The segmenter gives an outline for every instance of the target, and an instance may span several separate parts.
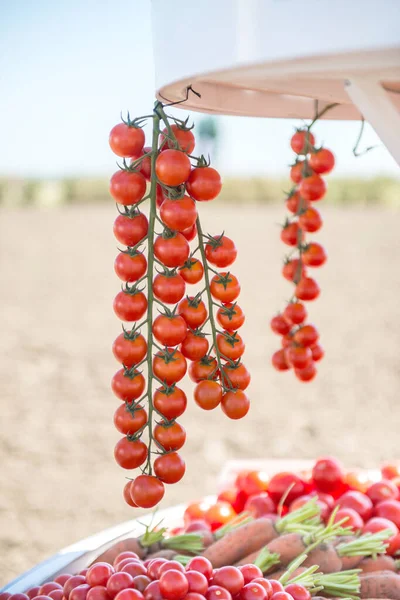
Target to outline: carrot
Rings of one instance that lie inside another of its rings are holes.
[[[377,598],[375,599],[389,598],[392,600],[400,600],[400,576],[390,571],[379,571],[377,572],[364,574],[360,575],[361,588],[360,591],[360,597],[364,599],[367,598]]]
[[[331,573],[340,571],[342,568],[342,561],[337,552],[337,549],[331,544],[323,543],[318,546],[309,552],[307,557],[303,564],[306,567],[315,565],[319,565],[319,570],[324,573]]]
[[[215,569],[226,565],[234,565],[244,557],[256,552],[273,539],[279,535],[272,520],[265,518],[259,518],[240,527],[228,533],[223,537],[212,544],[203,552],[203,556],[209,559]]]
[[[359,564],[359,568],[365,573],[380,571],[389,571],[396,572],[397,568],[396,561],[391,556],[385,555],[380,555],[375,558],[374,557],[368,558],[364,558]]]
[[[234,565],[246,557],[246,563],[250,562],[249,558],[253,559],[256,552],[268,544],[269,542],[288,529],[301,528],[301,526],[312,521],[315,527],[314,520],[319,514],[319,509],[314,499],[304,505],[299,509],[287,514],[285,517],[275,520],[264,518],[260,518],[244,524],[230,531],[207,548],[203,555],[210,560],[215,569],[227,565]]]
[[[147,558],[147,560],[151,559],[160,558],[164,558],[168,560],[173,560],[177,553],[175,550],[167,549],[162,549],[148,555],[146,558]]]
[[[106,550],[100,555],[91,564],[98,561],[105,562],[112,564],[116,557],[122,552],[126,551],[130,551],[134,552],[142,559],[146,558],[147,553],[147,549],[142,547],[138,538],[127,538],[127,539],[114,543],[111,547]]]
[[[279,566],[285,567],[297,557],[305,552],[308,544],[307,543],[302,535],[297,533],[290,533],[274,539],[269,543],[267,544],[266,548],[270,554],[277,554],[279,557]]]

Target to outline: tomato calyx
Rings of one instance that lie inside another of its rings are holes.
[[[131,286],[127,283],[126,282],[125,286],[121,286],[122,291],[126,294],[132,296],[142,292],[146,288],[140,288],[139,289],[138,284],[148,276],[146,275],[145,275]]]
[[[136,325],[130,330],[125,329],[124,325],[122,325],[123,332],[124,336],[124,339],[131,341],[135,341],[138,337],[140,334],[139,328]]]
[[[131,128],[134,128],[141,129],[144,125],[148,117],[149,116],[139,117],[132,120],[131,121],[129,110],[127,113],[127,117],[128,118],[124,119],[121,112],[121,121],[127,126]]]
[[[216,284],[220,284],[223,285],[224,289],[226,290],[228,286],[233,280],[231,276],[230,272],[225,273],[225,274],[217,272],[210,268],[217,276],[214,280]]]
[[[136,366],[134,366],[129,368],[125,367],[124,368],[123,376],[128,378],[131,380],[136,379],[134,378],[141,374],[136,368]]]
[[[186,296],[187,301],[189,306],[194,308],[198,308],[198,307],[202,301],[202,292],[200,292],[194,296]]]
[[[216,236],[212,236],[209,234],[202,235],[207,241],[205,246],[209,246],[214,250],[219,247],[223,245],[224,232],[220,233],[222,234]]]
[[[289,166],[293,167],[296,166],[301,163],[303,164],[301,173],[303,179],[314,174],[314,172],[308,164],[308,162],[301,159],[296,159],[294,163]]]
[[[175,356],[176,352],[176,348],[171,350],[167,347],[165,347],[165,348],[159,351],[158,356],[166,363],[164,364],[168,364],[177,360],[178,360]],[[160,382],[164,385],[165,385],[165,382]]]
[[[186,192],[186,188],[183,184],[176,187],[169,187],[164,185],[160,183],[163,189],[163,193],[165,197],[166,198],[172,200],[177,200],[181,199],[185,196]]]
[[[161,235],[162,235],[162,238],[167,240],[168,239],[172,239],[176,237],[178,233],[177,231],[174,231],[168,228],[169,227],[164,227],[164,229]]]
[[[233,348],[235,345],[241,341],[241,339],[236,331],[232,332],[224,331],[219,331],[217,332],[224,336],[225,339],[228,344]]]
[[[210,167],[211,161],[209,155],[207,160],[204,156],[205,155],[201,155],[201,156],[197,158],[196,168]]]

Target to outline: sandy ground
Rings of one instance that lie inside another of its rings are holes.
[[[111,232],[114,208],[103,206],[97,209],[74,207],[46,212],[32,210],[0,212],[1,349],[0,518],[0,583],[4,583],[67,544],[134,516],[120,498],[125,474],[115,465],[111,451],[118,437],[111,420],[117,404],[108,386],[116,366],[109,349],[120,328],[110,306],[119,285],[111,269],[116,247]],[[400,376],[399,348],[400,244],[398,214],[377,209],[324,210],[326,226],[319,237],[327,247],[330,262],[317,274],[324,293],[310,309],[311,319],[319,326],[327,355],[316,381],[309,385],[298,383],[291,374],[274,373],[269,359],[278,342],[269,331],[269,319],[289,295],[289,285],[279,277],[282,250],[277,223],[282,220],[282,212],[275,207],[224,208],[215,204],[203,208],[205,230],[216,234],[223,229],[236,241],[241,252],[234,270],[242,282],[241,304],[248,316],[243,332],[247,345],[245,360],[254,380],[249,389],[254,408],[243,422],[230,422],[219,412],[203,413],[192,404],[182,420],[189,434],[184,453],[188,470],[184,483],[168,489],[163,506],[214,492],[218,473],[226,460],[241,457],[309,457],[332,452],[353,465],[376,465],[380,459],[399,457],[398,443]]]

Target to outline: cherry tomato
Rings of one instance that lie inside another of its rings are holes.
[[[322,265],[326,262],[327,258],[324,248],[318,243],[313,242],[306,245],[304,250],[302,256],[303,261],[306,266],[317,267]]]
[[[317,372],[315,366],[312,361],[305,367],[300,369],[295,367],[294,372],[296,377],[301,381],[307,382],[310,381],[315,378]]]
[[[288,363],[292,366],[297,369],[303,369],[307,367],[311,363],[312,359],[312,354],[310,349],[305,347],[297,346],[289,346],[286,350],[286,356]]]
[[[315,299],[319,296],[320,292],[320,288],[315,280],[309,277],[304,277],[296,284],[295,294],[298,299],[305,301],[310,301]]]
[[[91,587],[90,585],[86,584],[82,584],[82,585],[75,587],[71,592],[69,596],[69,600],[86,600],[87,596],[88,593]],[[49,598],[45,596],[40,596],[35,598],[42,600]]]
[[[390,532],[387,537],[385,541],[391,540],[393,536],[398,535],[399,531],[398,527],[390,520],[386,518],[378,517],[371,517],[365,524],[362,530],[362,534],[369,533],[373,534],[381,531],[387,530]]]
[[[161,424],[157,424],[154,430],[154,437],[156,441],[160,444],[163,449],[167,451],[175,451],[180,449],[184,445],[186,438],[186,433],[183,427],[179,423],[175,422],[171,425]]]
[[[260,492],[265,492],[268,488],[269,477],[265,471],[259,470],[255,470],[251,471],[246,471],[240,474],[237,478],[236,482],[236,486],[241,490],[242,490],[249,496],[256,494]]]
[[[111,598],[115,598],[115,597],[120,591],[124,589],[133,587],[133,577],[129,573],[125,572],[119,572],[113,574],[109,579],[106,586],[108,593]]]
[[[326,184],[324,180],[318,174],[314,174],[309,176],[302,179],[299,185],[299,192],[302,197],[307,200],[312,201],[316,201],[322,199],[326,192]]]
[[[186,576],[189,586],[189,592],[200,594],[204,596],[208,589],[208,581],[206,577],[201,572],[194,570],[186,570]]]
[[[257,578],[262,578],[262,573],[261,569],[257,566],[253,564],[246,564],[238,567],[243,576],[244,580],[244,584],[250,583],[252,581]]]
[[[150,578],[145,575],[137,575],[134,579],[133,584],[134,588],[143,594],[151,584],[151,582]]]
[[[211,281],[210,286],[210,290],[213,297],[220,301],[224,303],[229,303],[234,301],[238,296],[240,292],[240,286],[239,282],[235,276],[230,273],[222,272],[218,275],[214,275]]]
[[[296,283],[302,278],[306,277],[306,270],[303,264],[297,259],[291,259],[284,264],[282,271],[283,277],[289,281]]]
[[[133,416],[124,401],[119,407],[114,414],[114,425],[118,431],[126,435],[135,433],[147,423],[147,412],[140,406],[136,408]]]
[[[124,205],[133,205],[143,198],[146,190],[146,181],[142,174],[137,171],[132,172],[121,170],[113,174],[111,178],[109,190],[111,195],[117,203]]]
[[[187,181],[191,171],[191,165],[188,156],[182,151],[174,149],[167,149],[159,154],[156,160],[155,169],[158,180],[163,184],[167,186],[174,187],[178,186]]]
[[[340,496],[335,504],[341,508],[351,508],[360,514],[360,515],[364,521],[368,520],[372,515],[373,506],[372,502],[369,497],[361,492],[354,490],[346,492]],[[387,516],[385,515],[377,514],[377,516]],[[399,505],[400,508],[400,502]]]
[[[181,480],[185,472],[185,462],[177,452],[173,452],[157,457],[154,462],[154,473],[162,482],[169,484],[174,484]]]
[[[233,365],[229,363],[222,369],[223,373],[222,378],[226,377],[231,386],[238,389],[245,390],[249,385],[251,380],[251,376],[243,363],[235,364]]]
[[[302,180],[307,174],[312,173],[311,169],[307,168],[304,161],[300,160],[299,160],[291,167],[290,172],[290,178],[294,183],[299,184]]]
[[[236,567],[232,566],[223,566],[215,571],[213,578],[213,585],[218,585],[224,588],[230,592],[233,597],[240,592],[244,585],[244,579],[243,575],[240,570]]]
[[[276,351],[272,356],[272,364],[275,369],[279,371],[285,371],[290,369],[290,367],[287,361],[285,351],[283,349]]]
[[[218,349],[224,359],[236,360],[241,357],[245,349],[245,345],[240,335],[236,332],[233,333],[229,332],[222,333],[218,333],[216,338],[217,344]]]
[[[190,559],[186,567],[186,571],[191,572],[195,571],[200,573],[204,575],[208,582],[212,578],[213,568],[211,562],[206,558],[202,556],[197,556]]]
[[[140,127],[130,126],[125,123],[119,123],[113,127],[110,133],[109,140],[110,147],[115,154],[121,157],[129,157],[137,155],[142,151],[145,141],[145,135],[143,131]]]
[[[330,508],[326,502],[317,496],[313,494],[308,494],[297,497],[290,505],[289,508],[289,513],[299,509],[313,499],[315,500],[320,510],[320,514],[322,521],[328,518],[330,514]]]
[[[282,591],[284,590],[283,586],[280,582],[280,581],[275,580],[271,579],[269,581],[272,587],[272,594],[270,597],[274,594],[280,591]]]
[[[165,303],[171,304],[175,304],[181,300],[184,296],[186,287],[185,282],[181,276],[173,272],[166,274],[161,273],[156,275],[153,282],[153,290],[155,297]]]
[[[269,495],[264,491],[260,491],[262,492],[255,493],[249,496],[244,509],[245,511],[250,513],[254,518],[259,518],[265,515],[273,513],[277,510],[275,504]]]
[[[305,325],[301,327],[295,333],[293,337],[294,342],[300,345],[305,347],[314,345],[319,339],[319,334],[317,330],[313,325],[309,324],[310,325]]]
[[[135,400],[141,396],[145,388],[145,380],[142,374],[135,370],[130,369],[128,370],[121,369],[114,374],[112,381],[111,386],[114,393],[119,399],[130,402],[130,401]]]
[[[191,523],[184,528],[185,533],[195,532],[200,531],[210,531],[210,528],[208,524],[205,520],[201,519],[193,521]]]
[[[187,191],[191,197],[198,201],[208,201],[212,200],[220,193],[222,186],[221,178],[218,172],[214,168],[208,167],[197,167],[192,170],[186,184]]]
[[[132,334],[131,332],[124,332],[117,337],[113,344],[112,350],[115,357],[120,363],[129,368],[142,361],[147,353],[147,343],[143,335],[136,333]]]
[[[173,420],[180,416],[185,412],[187,405],[187,398],[185,392],[178,387],[174,386],[171,388],[164,388],[166,387],[159,388],[154,392],[153,399],[153,404],[156,410],[164,416],[168,420]]]
[[[71,577],[71,574],[67,573],[62,573],[56,577],[54,581],[57,583],[58,583],[63,587],[68,579]]]
[[[243,418],[248,412],[250,407],[250,402],[244,391],[240,390],[230,391],[226,392],[222,397],[221,404],[222,412],[231,419],[235,420]]]
[[[134,469],[140,466],[147,459],[147,447],[145,443],[140,440],[130,441],[125,437],[119,440],[114,449],[114,457],[119,466],[125,469]]]
[[[161,566],[167,562],[167,560],[161,557],[153,559],[150,559],[150,561],[147,568],[148,575],[151,579],[156,580],[158,580],[160,576],[160,570]]]
[[[198,383],[194,391],[194,399],[197,405],[204,410],[212,410],[218,406],[221,402],[222,398],[222,388],[220,384],[214,381],[207,380],[203,380]]]
[[[207,318],[208,314],[206,307],[203,301],[197,296],[188,296],[182,300],[178,305],[178,312],[184,320],[189,328],[194,329],[201,326],[205,322]]]
[[[110,598],[106,587],[104,586],[94,586],[96,587],[91,587],[88,592],[86,598],[86,600],[109,600]]]
[[[38,595],[47,595],[51,592],[57,590],[63,590],[63,586],[54,581],[49,581],[51,582],[47,582],[41,586],[38,592]],[[13,594],[13,598],[16,595],[18,594]]]
[[[180,232],[165,235],[158,235],[154,244],[154,253],[157,259],[166,266],[173,268],[182,266],[189,257],[190,249],[188,242]]]
[[[115,600],[144,600],[144,597],[142,593],[135,589],[129,588],[120,591],[115,598],[117,599]]]
[[[394,479],[400,476],[400,472],[398,466],[398,465],[387,463],[381,467],[381,470],[382,478],[386,480],[387,479]]]
[[[206,594],[206,600],[232,600],[232,596],[231,595],[226,589],[219,586],[217,586],[211,585],[208,590]]]
[[[191,227],[195,224],[197,216],[197,211],[195,201],[185,194],[182,198],[176,199],[165,199],[160,209],[160,216],[162,221],[169,229],[181,232]]]
[[[218,322],[225,330],[230,331],[235,331],[243,325],[245,321],[245,316],[241,308],[235,303],[227,303],[220,307],[217,312],[216,317]]]
[[[224,525],[230,522],[236,515],[235,511],[234,511],[232,506],[228,503],[220,502],[216,502],[210,506],[205,514],[205,518],[206,522],[210,525],[212,532]]]
[[[398,557],[400,553],[400,533],[398,533],[389,540],[389,544],[386,550],[386,552],[389,556]]]
[[[308,207],[299,217],[299,224],[302,229],[307,232],[316,232],[320,230],[322,226],[323,222],[319,212],[313,207]]]
[[[397,500],[399,496],[399,491],[396,485],[392,481],[388,480],[382,480],[374,483],[367,489],[366,493],[373,503],[375,504],[382,501],[390,499]]]
[[[176,124],[172,124],[171,129],[176,141],[177,141],[181,150],[191,155],[195,146],[195,139],[193,134],[191,130],[180,127]],[[167,139],[164,147],[173,148],[175,147],[174,140],[170,139],[164,135],[161,135],[161,142]],[[167,132],[167,127],[162,131],[165,135]]]
[[[159,581],[152,581],[145,590],[144,592],[144,596],[145,600],[162,600],[162,597],[161,592],[159,588]]]
[[[209,342],[205,335],[200,332],[194,331],[188,331],[187,335],[181,344],[180,350],[185,357],[186,358],[192,361],[199,360],[207,354],[209,346]]]
[[[285,309],[283,315],[284,318],[288,323],[297,325],[303,323],[307,317],[307,312],[305,307],[303,303],[297,302],[290,302]]]
[[[312,479],[317,490],[327,493],[331,493],[341,489],[344,484],[345,473],[343,467],[337,459],[333,457],[324,457],[317,460],[312,471]]]
[[[286,505],[290,505],[297,497],[304,495],[305,489],[304,481],[294,473],[285,472],[281,472],[271,477],[268,488],[268,492],[273,501],[277,504],[281,501],[282,497],[288,492],[285,502]]]
[[[159,580],[160,590],[163,598],[167,600],[182,600],[189,591],[189,584],[185,574],[177,570],[173,569],[162,573]]]
[[[327,174],[331,172],[335,165],[335,158],[333,154],[330,150],[323,148],[311,153],[309,160],[309,164],[315,173],[322,174]]]
[[[263,577],[258,577],[253,580],[252,579],[252,583],[257,583],[261,585],[265,590],[267,594],[267,597],[270,598],[273,594],[273,588],[270,582],[271,580],[266,579]]]
[[[181,232],[182,234],[186,239],[186,240],[190,242],[191,241],[196,237],[197,233],[197,228],[196,223],[190,227],[186,229]]]
[[[148,218],[142,213],[139,212],[132,215],[132,217],[123,215],[119,215],[115,220],[113,227],[113,232],[117,240],[121,243],[129,247],[134,246],[146,236],[148,232]]]
[[[147,267],[147,261],[144,255],[140,252],[137,251],[132,254],[130,253],[120,252],[117,256],[114,263],[114,268],[115,272],[120,279],[125,282],[133,282],[138,280],[146,273]]]
[[[375,508],[375,512],[376,516],[385,518],[393,522],[396,526],[400,528],[400,502],[396,500],[385,500],[378,503]]]
[[[296,154],[302,155],[308,154],[313,148],[315,144],[315,140],[314,136],[310,131],[306,129],[296,130],[295,134],[291,137],[290,145],[292,149]]]
[[[131,486],[131,496],[133,501],[141,508],[151,508],[157,505],[162,500],[165,491],[163,483],[156,477],[148,475],[141,475],[136,477]]]
[[[288,210],[293,213],[296,214],[306,209],[309,205],[308,201],[304,200],[296,190],[288,196],[285,203]]]
[[[286,224],[281,231],[281,235],[280,236],[282,241],[286,244],[290,246],[295,246],[301,243],[303,239],[303,233],[299,226],[298,221]]]
[[[156,339],[164,346],[175,346],[183,342],[187,334],[187,325],[184,319],[179,315],[168,315],[160,314],[155,319],[152,326],[152,332]]]
[[[210,379],[216,379],[219,374],[216,359],[206,354],[202,359],[192,362],[189,367],[189,376],[193,382],[197,383],[203,380]]]
[[[37,596],[40,588],[40,586],[36,586],[26,591],[26,594],[31,600]],[[1,594],[0,592],[0,600],[8,600],[11,596],[11,594],[6,592],[2,592]]]
[[[146,575],[147,574],[147,570],[142,563],[137,560],[124,565],[121,569],[117,569],[123,572],[129,573],[133,578],[140,576]],[[134,583],[131,587],[135,587]],[[143,590],[138,590],[141,591]]]
[[[153,373],[162,381],[169,385],[180,381],[186,373],[187,367],[186,359],[178,349],[168,348],[169,349],[157,352],[153,359]]]
[[[267,600],[267,593],[265,588],[261,584],[256,582],[254,580],[246,585],[242,588],[240,595],[241,600]]]
[[[285,592],[294,600],[311,600],[311,594],[308,589],[301,585],[296,583],[292,583],[285,586]]]
[[[279,335],[284,335],[288,334],[291,330],[291,326],[289,322],[287,321],[283,315],[279,314],[277,315],[271,319],[270,326],[273,332]]]
[[[321,360],[324,356],[324,351],[322,347],[318,344],[316,344],[310,347],[312,354],[312,358],[314,362],[317,362]]]
[[[75,576],[71,576],[65,583],[63,587],[64,595],[65,598],[68,599],[71,592],[74,588],[86,583],[86,576],[77,575]],[[109,574],[105,579],[105,584],[107,582],[108,578],[114,571],[110,565],[106,565],[112,569]],[[97,585],[95,582],[89,585]],[[95,575],[94,582],[98,576]],[[98,575],[101,570],[97,571]],[[105,563],[99,563],[103,565]]]
[[[183,280],[187,283],[191,284],[195,284],[199,282],[203,277],[204,273],[204,269],[202,263],[198,259],[190,258],[185,262],[183,266],[179,268],[179,272]]]
[[[233,488],[230,489],[226,489],[221,492],[217,497],[217,501],[228,502],[232,506],[236,513],[243,512],[245,504],[247,500],[247,495],[244,491]]]
[[[346,519],[343,524],[344,527],[350,527],[355,531],[363,529],[364,522],[358,512],[351,508],[344,508],[338,510],[334,519],[335,524],[336,523],[345,519]]]
[[[237,256],[237,250],[233,241],[225,235],[216,235],[207,242],[205,246],[205,253],[208,262],[220,268],[226,267],[232,264],[235,260]]]
[[[150,181],[151,177],[151,157],[152,147],[147,146],[143,148],[143,150],[137,155],[132,156],[131,162],[131,166],[140,158],[142,158],[141,162],[137,164],[137,168],[147,181]],[[149,156],[145,156],[146,153]]]
[[[115,571],[113,567],[109,564],[104,562],[97,562],[89,568],[86,574],[86,579],[87,583],[91,586],[106,586],[108,580]],[[64,594],[68,597],[65,593],[69,587],[68,585],[72,580],[68,580],[64,587]]]
[[[133,294],[126,293],[125,291],[121,291],[117,295],[114,300],[113,308],[116,315],[121,320],[129,322],[137,321],[143,317],[147,310],[148,305],[146,296],[141,292],[137,292]]]

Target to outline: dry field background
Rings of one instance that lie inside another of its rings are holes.
[[[116,367],[109,348],[120,329],[110,305],[119,285],[111,269],[116,250],[110,227],[115,214],[112,206],[72,206],[47,211],[3,209],[0,213],[1,350],[0,371],[1,403],[0,461],[0,585],[67,544],[134,516],[120,498],[125,475],[115,464],[111,453],[118,435],[113,429],[112,416],[117,404],[109,389],[109,381]],[[227,459],[243,457],[311,457],[324,453],[334,453],[351,465],[375,465],[381,460],[399,456],[398,444],[400,381],[400,267],[399,213],[385,208],[325,208],[325,227],[318,237],[327,247],[329,262],[317,275],[323,291],[320,300],[310,307],[311,320],[319,326],[327,355],[317,379],[309,385],[295,381],[292,375],[275,373],[270,366],[270,355],[278,343],[269,330],[269,319],[289,295],[289,285],[279,277],[282,252],[277,224],[282,221],[282,211],[276,207],[213,205],[201,207],[206,231],[217,233],[223,230],[238,243],[240,254],[234,270],[240,278],[243,290],[240,301],[248,317],[242,332],[247,343],[245,361],[254,378],[250,389],[252,410],[243,422],[228,421],[219,411],[204,413],[191,404],[182,421],[189,433],[184,453],[188,468],[184,482],[167,490],[164,506],[214,492],[218,473]]]

